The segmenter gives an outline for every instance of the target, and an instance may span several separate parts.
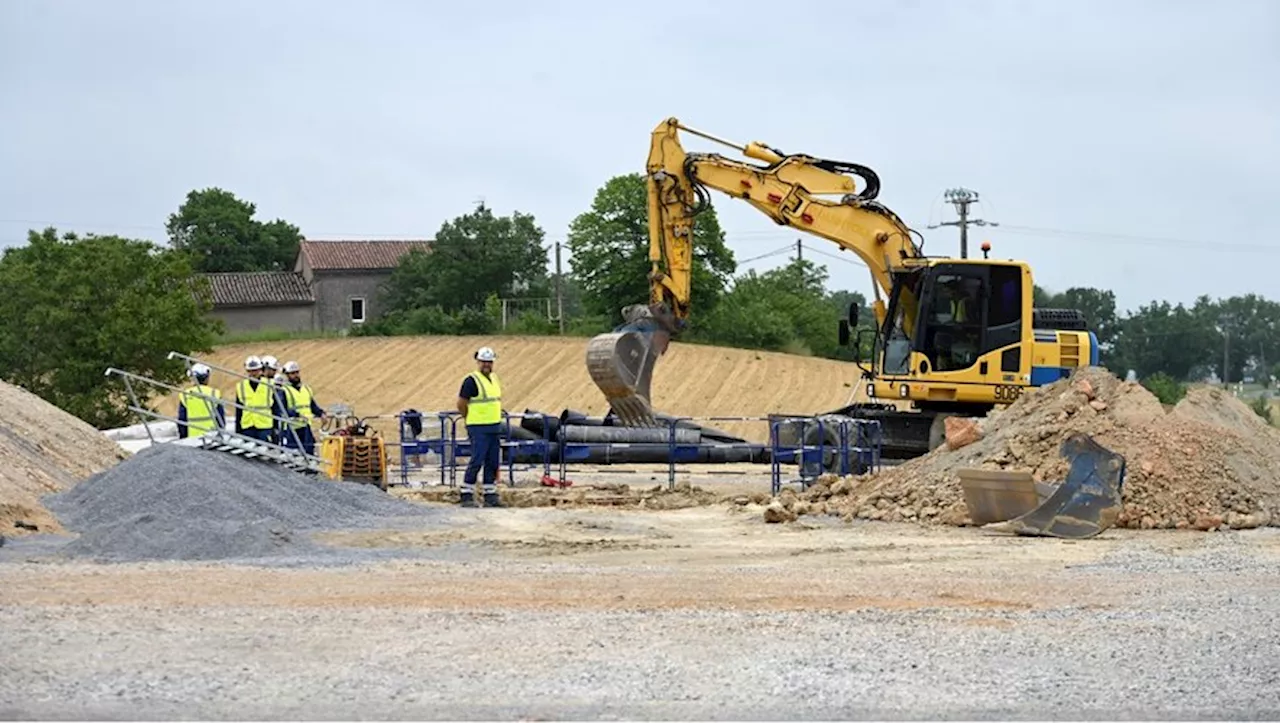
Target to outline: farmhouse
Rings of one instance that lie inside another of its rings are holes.
[[[214,316],[223,320],[229,333],[267,330],[295,332],[320,331],[342,331],[377,318],[383,313],[379,308],[381,287],[402,257],[413,249],[430,250],[430,240],[349,240],[321,241],[303,240],[292,271],[210,273],[202,275],[210,281]]]

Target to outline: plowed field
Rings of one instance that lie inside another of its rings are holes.
[[[421,336],[304,340],[228,345],[207,356],[215,365],[240,372],[246,354],[272,354],[282,362],[296,359],[302,366],[303,379],[314,386],[320,405],[349,404],[358,415],[393,414],[411,407],[428,413],[452,408],[463,377],[474,368],[473,351],[484,344],[493,347],[499,356],[495,369],[503,382],[504,407],[512,413],[529,409],[556,414],[567,408],[599,416],[608,407],[585,369],[586,338],[532,337],[457,337]],[[681,416],[760,416],[772,413],[818,413],[845,405],[861,387],[856,364],[784,354],[674,343],[658,364],[653,385],[654,403],[660,411]],[[736,424],[716,421],[713,426],[753,439],[766,440],[768,430],[763,422]],[[213,383],[230,399],[236,378],[215,372]],[[172,410],[175,404],[170,400],[161,409]]]

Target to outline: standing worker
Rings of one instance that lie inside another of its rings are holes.
[[[188,373],[197,382],[182,392],[179,399],[178,414],[178,426],[179,438],[198,437],[216,429],[226,428],[225,412],[220,391],[208,385],[211,369],[203,363],[194,363]]]
[[[271,442],[274,425],[273,415],[284,416],[275,414],[281,406],[276,399],[270,384],[262,378],[263,364],[258,356],[248,356],[245,362],[245,368],[249,378],[241,380],[236,387],[236,429],[237,433],[265,442]]]
[[[461,504],[467,507],[476,507],[474,493],[477,476],[483,466],[484,507],[501,507],[496,487],[496,479],[500,458],[500,433],[502,418],[500,379],[492,371],[496,355],[490,347],[482,347],[475,354],[479,369],[469,374],[463,381],[457,402],[457,409],[465,418],[468,439],[471,443],[471,452],[464,476]]]
[[[270,354],[260,356],[262,364],[262,378],[272,389],[274,397],[273,402],[279,409],[287,409],[287,401],[285,397],[284,387],[287,380],[284,374],[280,371],[278,358]],[[286,424],[278,420],[274,420],[270,441],[276,444],[284,444],[284,435],[287,430]]]
[[[300,365],[295,361],[288,361],[283,368],[286,379],[285,391],[287,395],[287,415],[292,419],[282,433],[282,444],[288,448],[300,443],[302,451],[309,455],[315,455],[315,439],[312,424],[313,420],[325,417],[325,411],[316,403],[314,393],[310,386],[302,382],[300,375]],[[294,431],[298,437],[295,443]]]

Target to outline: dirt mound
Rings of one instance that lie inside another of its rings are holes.
[[[72,490],[49,498],[46,502],[70,530],[80,535],[64,549],[69,556],[118,561],[259,559],[315,552],[316,546],[303,532],[324,529],[379,526],[397,518],[418,518],[431,513],[423,507],[391,497],[373,486],[307,477],[269,464],[172,444],[144,448],[132,458],[81,483]]]
[[[84,478],[107,469],[129,455],[121,447],[87,423],[21,388],[0,381],[0,535],[16,535],[34,532],[62,532],[60,524],[39,501],[42,496],[70,489]]]
[[[1126,457],[1125,504],[1117,526],[1133,528],[1241,528],[1280,523],[1280,431],[1268,426],[1238,399],[1214,389],[1195,389],[1168,414],[1154,396],[1139,384],[1120,380],[1105,370],[1089,367],[1066,379],[1025,393],[1017,402],[977,422],[978,440],[954,450],[945,445],[931,453],[875,475],[838,480],[827,478],[802,495],[810,504],[821,501],[826,512],[864,519],[970,525],[957,472],[962,467],[1030,470],[1037,481],[1058,482],[1065,478],[1069,466],[1058,451],[1067,434],[1079,431]]]

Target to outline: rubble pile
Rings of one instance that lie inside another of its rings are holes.
[[[1126,458],[1127,468],[1119,527],[1147,529],[1188,528],[1204,530],[1280,525],[1280,434],[1234,396],[1212,388],[1195,388],[1168,413],[1153,394],[1137,383],[1122,381],[1104,369],[1086,368],[1063,380],[1026,392],[1015,403],[978,420],[948,420],[948,443],[931,453],[873,475],[845,479],[824,478],[794,500],[777,500],[783,506],[800,504],[810,512],[818,511],[861,519],[961,525],[971,524],[956,470],[967,467],[1029,470],[1037,481],[1053,483],[1064,480],[1069,462],[1060,456],[1059,446],[1069,433],[1082,432]]]

